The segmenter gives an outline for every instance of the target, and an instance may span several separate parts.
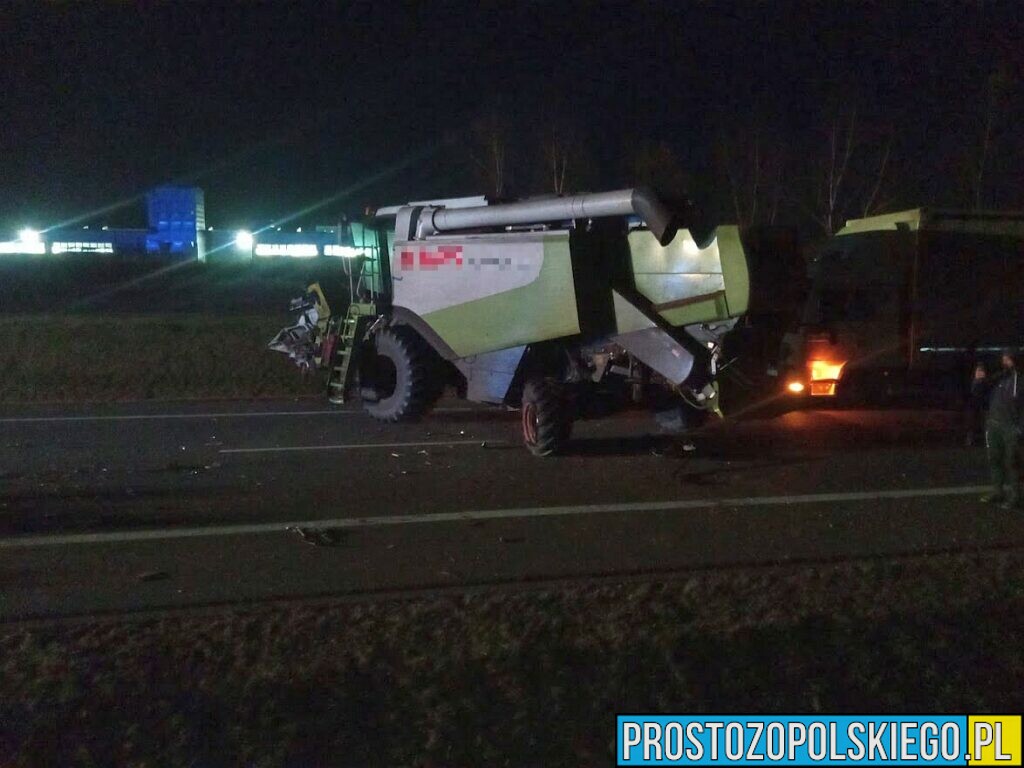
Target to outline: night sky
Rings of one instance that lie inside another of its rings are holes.
[[[637,147],[663,144],[677,157],[692,198],[724,221],[731,212],[718,146],[726,135],[740,157],[755,135],[783,172],[781,219],[805,225],[832,119],[854,111],[863,164],[877,161],[878,148],[893,135],[887,205],[958,205],[970,199],[964,183],[980,140],[992,82],[998,82],[985,206],[1024,208],[1024,112],[1021,95],[1024,67],[1024,3],[567,3],[317,3],[93,3],[6,5],[0,54],[0,225],[5,233],[26,223],[42,227],[85,215],[83,222],[141,225],[141,206],[132,198],[161,181],[196,183],[206,190],[208,224],[227,227],[256,224],[331,198],[329,203],[298,217],[297,224],[333,220],[339,213],[421,197],[475,194],[486,190],[472,161],[473,123],[485,114],[499,113],[508,126],[511,193],[546,193],[537,131],[548,119],[571,125],[581,148],[576,187],[603,188],[634,183]],[[101,214],[88,213],[121,201],[129,204]]]

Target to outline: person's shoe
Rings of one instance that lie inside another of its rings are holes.
[[[1005,498],[1002,493],[992,492],[980,497],[980,502],[988,504],[1001,504],[1005,502]]]

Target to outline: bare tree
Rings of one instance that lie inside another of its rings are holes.
[[[558,196],[566,193],[571,171],[578,153],[579,140],[574,130],[564,122],[552,122],[544,127],[541,143],[541,148],[544,168],[550,190]]]
[[[828,129],[828,147],[818,185],[815,218],[827,236],[834,234],[841,219],[841,211],[843,184],[853,151],[856,126],[856,111],[851,111],[848,116],[836,115]]]
[[[977,148],[971,162],[970,173],[970,197],[974,210],[980,210],[985,202],[986,183],[991,158],[998,148],[999,133],[1003,126],[1009,95],[1012,89],[1012,80],[1009,68],[1004,65],[995,68],[987,79],[983,101],[983,113],[981,117],[981,131]]]
[[[885,207],[885,201],[882,196],[883,188],[890,175],[889,170],[893,144],[893,134],[890,133],[883,150],[877,171],[874,175],[874,183],[870,186],[870,191],[865,198],[860,214],[865,217],[878,213],[881,208]]]
[[[631,174],[634,183],[648,186],[669,197],[685,194],[688,186],[688,177],[676,152],[665,141],[656,143],[641,143],[634,148],[630,156]]]
[[[509,130],[506,121],[495,111],[480,118],[472,125],[472,147],[470,156],[487,190],[488,194],[495,198],[501,199],[507,192],[508,178],[507,170]]]
[[[867,216],[876,213],[889,202],[885,193],[891,183],[893,162],[894,135],[890,129],[883,127],[866,131],[860,126],[855,108],[847,113],[838,112],[828,121],[825,131],[824,151],[816,156],[812,152],[810,176],[812,191],[811,215],[827,237],[833,235],[849,216]]]
[[[724,129],[719,133],[718,150],[718,161],[728,183],[728,191],[736,223],[743,227],[759,224],[774,224],[778,216],[782,198],[782,184],[784,167],[781,143],[766,139],[760,130],[743,127],[729,134]]]

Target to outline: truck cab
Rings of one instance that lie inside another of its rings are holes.
[[[815,254],[810,267],[811,287],[800,324],[783,339],[779,369],[783,396],[794,402],[830,402],[838,398],[854,403],[884,401],[902,395],[954,403],[967,392],[969,374],[979,356],[1024,344],[1024,214],[915,210],[851,221]]]

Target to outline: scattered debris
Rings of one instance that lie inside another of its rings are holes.
[[[309,527],[288,526],[285,530],[298,534],[304,542],[317,546],[337,546],[341,544],[341,536],[338,531]]]

